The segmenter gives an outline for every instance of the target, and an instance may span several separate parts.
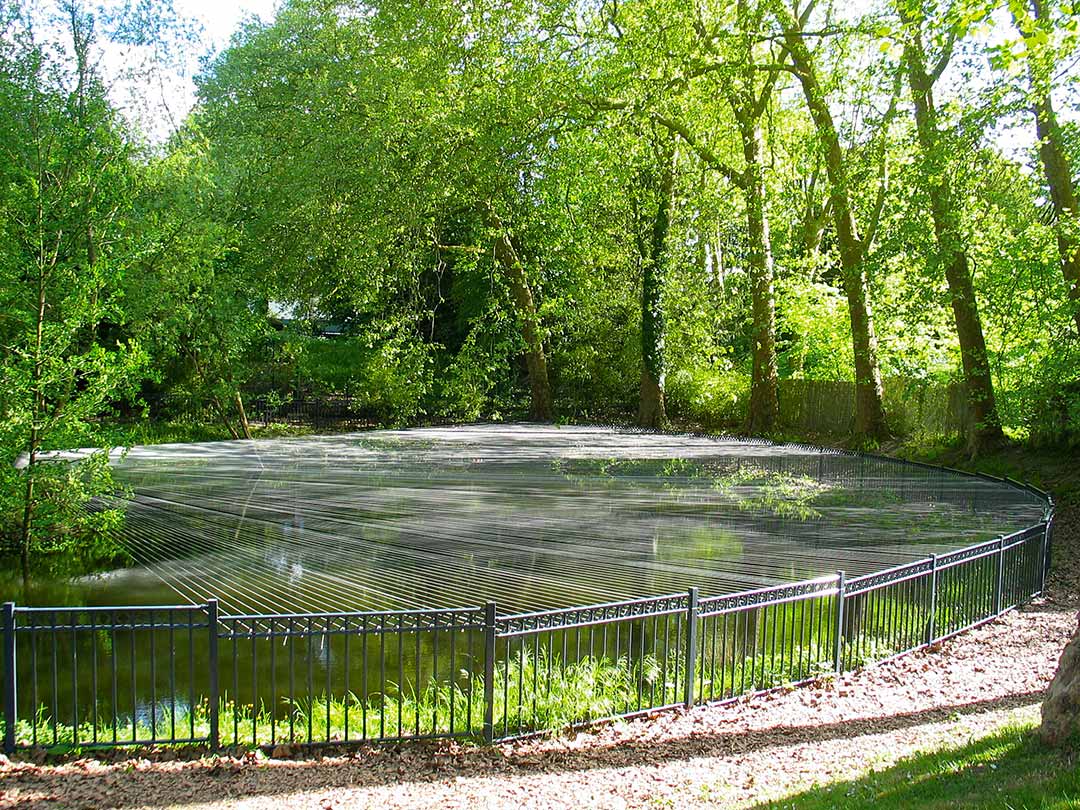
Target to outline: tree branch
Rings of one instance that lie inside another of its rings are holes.
[[[950,30],[946,43],[940,56],[929,76],[930,85],[933,86],[941,76],[946,68],[951,58],[957,38],[955,32]]]
[[[666,117],[658,113],[653,113],[651,116],[654,121],[680,137],[705,163],[724,176],[728,181],[741,188],[745,188],[747,181],[745,175],[733,169],[710,149],[696,138],[686,125],[681,122]]]
[[[884,115],[880,126],[881,132],[880,146],[881,156],[881,162],[878,174],[879,182],[874,205],[863,241],[863,254],[866,255],[872,247],[879,225],[889,184],[887,138],[889,125],[896,113],[902,80],[902,72],[898,70],[895,75],[889,107]]]
[[[816,5],[816,0],[810,0],[802,12],[797,14],[798,25],[800,30],[802,29],[809,20],[809,18]]]

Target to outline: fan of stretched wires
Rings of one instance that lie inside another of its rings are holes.
[[[215,596],[231,612],[287,612],[462,607],[494,601],[506,612],[614,601],[699,587],[704,597],[844,571],[853,577],[971,544],[1039,522],[1044,505],[1033,495],[1003,483],[917,465],[792,445],[602,428],[490,425],[271,440],[137,447],[115,462],[117,476],[128,488],[121,539],[135,561],[192,604]]]

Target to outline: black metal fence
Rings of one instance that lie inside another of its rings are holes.
[[[29,608],[3,604],[3,748],[200,744],[209,746],[310,745],[453,737],[499,740],[671,707],[720,702],[880,661],[932,643],[989,620],[1043,592],[1049,561],[1053,516],[1012,535],[859,578],[837,576],[702,599],[697,591],[593,606],[500,616],[494,603],[466,609],[357,613],[220,616],[215,600],[199,606]]]

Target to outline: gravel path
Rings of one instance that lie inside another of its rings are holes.
[[[1055,568],[1046,599],[932,648],[842,678],[720,707],[705,707],[604,726],[566,738],[534,741],[485,749],[445,743],[369,749],[347,755],[296,760],[269,760],[259,755],[176,762],[173,752],[161,752],[152,759],[122,754],[108,761],[87,758],[50,766],[0,760],[0,808],[230,808],[288,810],[295,808],[515,808],[744,807],[818,783],[855,776],[940,744],[960,744],[1011,723],[1037,721],[1039,702],[1076,620],[1080,515],[1075,507],[1059,512],[1055,542]]]

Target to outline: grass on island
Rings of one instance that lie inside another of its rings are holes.
[[[147,419],[101,427],[99,432],[101,443],[120,448],[133,446],[178,443],[194,443],[231,440],[232,436],[223,424],[179,419],[175,420],[154,420]],[[309,435],[316,432],[311,426],[276,422],[266,424],[251,424],[252,438],[280,438]]]
[[[937,810],[941,808],[999,808],[1003,810],[1061,810],[1080,807],[1080,751],[1077,747],[1053,749],[1040,742],[1032,725],[1007,727],[959,746],[941,748],[909,757],[884,770],[872,770],[860,778],[830,783],[756,805],[758,810],[848,810],[873,807],[877,810]]]
[[[1077,449],[1073,447],[1033,447],[1027,443],[1010,442],[974,459],[969,458],[966,449],[956,445],[924,443],[907,443],[901,445],[889,454],[917,461],[1026,482],[1050,492],[1058,504],[1080,504],[1080,468],[1076,463]]]

